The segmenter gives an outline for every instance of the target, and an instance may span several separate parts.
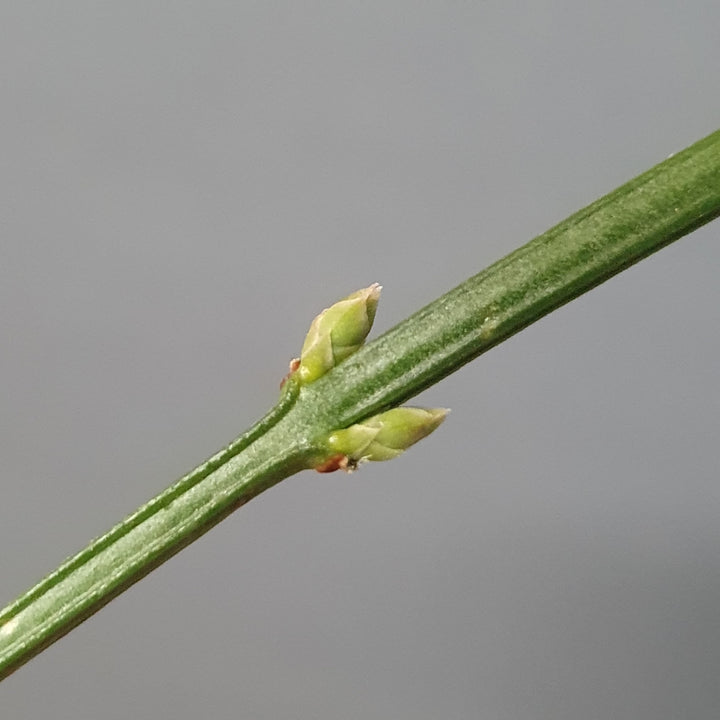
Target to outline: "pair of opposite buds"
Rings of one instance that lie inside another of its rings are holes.
[[[329,472],[339,469],[351,471],[364,461],[380,461],[392,459],[437,428],[446,417],[448,410],[439,408],[397,407],[342,429],[334,430],[322,443],[325,457],[314,466],[320,472]],[[362,347],[373,323],[381,289],[380,285],[376,283],[358,291],[322,311],[313,321],[302,347],[300,358],[290,363],[290,375],[295,375],[302,386],[312,383]]]

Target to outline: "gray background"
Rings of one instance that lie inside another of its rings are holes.
[[[378,280],[385,288],[375,328],[381,331],[583,205],[720,126],[720,4],[713,2],[369,2],[130,2],[2,3],[0,10],[1,167],[0,304],[0,603],[5,603],[246,427],[274,402],[278,383],[316,311],[349,292]],[[2,684],[0,714],[4,719],[153,718],[485,718],[514,720],[715,718],[720,715],[720,528],[718,351],[720,227],[716,222],[538,323],[424,394],[420,402],[454,409],[438,434],[395,462],[367,467],[354,476],[302,473],[261,496]]]

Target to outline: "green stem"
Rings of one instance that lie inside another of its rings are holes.
[[[248,500],[288,476],[314,463],[321,453],[321,441],[330,432],[401,403],[546,314],[720,214],[720,130],[585,208],[497,263],[455,288],[359,351],[313,383],[302,387],[293,379],[288,382],[277,406],[250,430],[68,561],[0,613],[0,679],[5,677]]]

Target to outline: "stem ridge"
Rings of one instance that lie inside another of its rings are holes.
[[[337,365],[325,362],[329,314],[316,326],[317,336],[305,352],[313,367],[305,385],[291,372],[277,405],[256,425],[98,539],[0,612],[0,676],[1,680],[244,503],[291,474],[313,465],[331,434],[398,405],[533,322],[657,250],[720,215],[720,134],[719,130],[585,208],[414,314],[378,339],[355,350],[364,337],[337,344],[355,352]],[[370,329],[376,299],[370,292],[365,315],[342,315],[339,331]],[[367,428],[336,437],[342,453],[366,451],[359,434],[381,430],[366,422]],[[393,443],[380,443],[372,451],[386,456],[398,449]]]

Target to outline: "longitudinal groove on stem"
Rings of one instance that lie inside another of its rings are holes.
[[[330,430],[343,428],[408,399],[546,314],[720,214],[720,130],[585,208],[424,308],[304,388],[290,381],[278,406],[250,430],[64,564],[0,613],[0,679],[5,677],[248,500],[289,475],[309,466],[320,442]]]
[[[361,350],[310,389],[329,416],[349,422],[410,398],[534,321],[720,214],[720,132],[715,133],[585,208],[438,299]]]

